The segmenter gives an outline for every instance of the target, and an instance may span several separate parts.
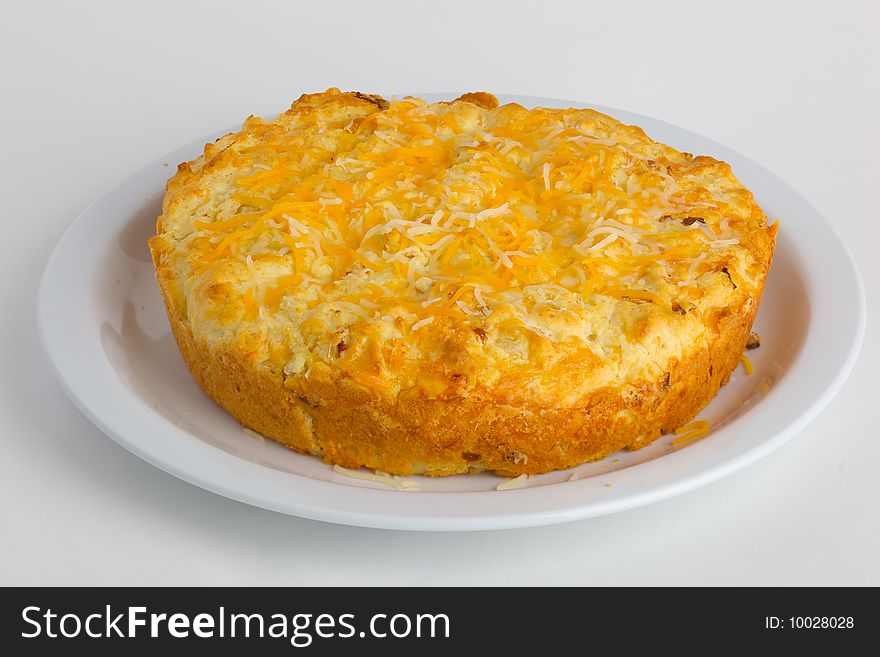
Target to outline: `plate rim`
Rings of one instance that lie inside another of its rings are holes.
[[[406,492],[349,486],[279,471],[252,462],[209,445],[217,454],[194,473],[191,461],[170,459],[148,448],[152,443],[134,439],[131,431],[120,430],[118,419],[110,421],[106,408],[101,412],[82,392],[68,354],[63,354],[57,323],[53,322],[52,296],[66,279],[61,274],[65,250],[100,206],[157,166],[172,161],[171,155],[188,150],[194,151],[223,131],[189,143],[151,161],[116,184],[89,204],[65,230],[48,258],[39,284],[36,305],[39,342],[63,391],[92,423],[130,452],[168,474],[225,497],[251,505],[291,515],[340,524],[379,528],[413,530],[486,530],[546,525],[609,514],[664,500],[695,489],[740,470],[778,448],[814,419],[839,392],[858,358],[866,331],[867,311],[865,287],[851,251],[822,215],[791,185],[750,158],[707,137],[663,120],[584,102],[533,96],[499,94],[500,99],[524,104],[586,106],[618,118],[628,117],[677,131],[712,145],[728,162],[731,158],[747,164],[809,210],[829,234],[842,259],[840,276],[849,276],[855,299],[848,350],[836,365],[834,375],[803,411],[781,429],[733,457],[633,493],[611,493],[598,500],[587,494],[579,504],[577,494],[568,505],[555,505],[542,498],[553,497],[559,484],[499,492]],[[470,514],[437,512],[437,495],[444,501],[469,508],[478,500],[495,499],[495,508],[508,498],[510,511]],[[307,501],[310,493],[318,500],[338,497],[368,499],[379,511],[349,508]],[[275,484],[294,478],[304,499],[268,495]],[[234,463],[246,464],[245,470],[259,469],[265,481],[237,478],[231,485],[227,471]],[[701,446],[695,444],[685,450],[614,473],[616,481],[628,470],[643,472],[653,463],[671,460]],[[567,483],[571,490],[605,486],[611,474]],[[407,499],[414,496],[424,500],[422,514],[415,513]],[[170,432],[191,435],[163,418],[155,416]],[[802,349],[789,366],[789,370],[804,360],[809,334]],[[540,508],[518,512],[513,509],[536,499]],[[426,99],[455,97],[451,94],[427,93],[418,95]],[[727,426],[733,426],[756,412],[754,408]],[[143,407],[145,403],[127,392],[127,396]],[[126,392],[117,380],[117,392]],[[810,329],[815,321],[811,312]]]

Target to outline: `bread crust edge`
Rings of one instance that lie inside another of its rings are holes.
[[[416,390],[402,392],[393,404],[369,389],[344,376],[317,373],[308,380],[302,376],[288,377],[250,362],[245,355],[222,345],[215,348],[197,340],[176,306],[173,276],[163,276],[159,265],[159,283],[175,339],[188,370],[205,393],[243,425],[298,452],[315,455],[327,462],[350,468],[364,467],[398,475],[420,474],[438,476],[485,471],[507,476],[530,475],[567,468],[602,458],[623,448],[637,449],[684,425],[712,400],[739,363],[759,306],[760,294],[738,313],[730,312],[719,319],[717,335],[707,347],[695,349],[667,367],[669,374],[660,380],[594,390],[575,408],[554,408],[525,404],[511,405],[484,395],[433,399]]]

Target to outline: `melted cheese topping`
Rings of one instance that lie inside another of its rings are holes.
[[[684,187],[669,175],[669,164],[654,145],[620,142],[583,110],[536,110],[518,118],[488,112],[462,126],[453,106],[407,98],[361,121],[354,120],[332,130],[333,149],[317,146],[314,132],[304,130],[243,150],[237,164],[243,171],[231,200],[239,206],[227,219],[195,222],[203,264],[283,257],[288,272],[244,289],[249,315],[276,311],[287,298],[304,298],[307,312],[335,299],[360,318],[381,317],[387,305],[406,303],[410,328],[437,315],[488,316],[506,306],[522,304],[530,287],[544,296],[561,292],[583,297],[594,294],[660,303],[662,299],[644,277],[651,267],[687,288],[713,266],[713,251],[739,244],[735,228],[739,213],[703,186]],[[339,293],[346,279],[360,274],[364,280],[349,295]]]
[[[603,358],[639,339],[639,321],[649,310],[673,317],[724,306],[736,287],[763,278],[768,240],[765,216],[723,162],[678,152],[593,110],[502,107],[487,110],[467,102],[433,103],[408,97],[385,108],[341,102],[349,96],[332,89],[273,121],[249,119],[240,141],[230,140],[215,156],[224,168],[202,163],[201,178],[222,177],[222,187],[186,189],[193,201],[177,216],[166,207],[169,234],[181,248],[191,322],[206,321],[240,336],[249,327],[266,335],[271,346],[262,358],[285,373],[309,376],[318,361],[343,367],[359,384],[376,388],[389,359],[436,358],[439,347],[423,344],[437,328],[455,323],[470,327],[514,362],[536,365],[536,340],[575,344],[560,356],[582,361],[586,349]],[[233,288],[217,296],[240,299],[240,315],[205,310],[201,300],[214,294],[219,280]],[[379,332],[376,340],[401,346],[383,358],[350,344],[371,325]],[[597,338],[603,324],[620,333],[619,337]],[[670,337],[673,353],[683,349]],[[748,238],[758,229],[764,238]]]

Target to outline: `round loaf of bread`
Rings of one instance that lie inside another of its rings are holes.
[[[486,470],[509,476],[571,467],[624,448],[637,448],[691,420],[729,379],[749,336],[773,253],[776,230],[725,162],[681,152],[651,140],[640,130],[592,110],[499,106],[493,95],[475,92],[443,104],[408,97],[391,103],[378,96],[332,90],[302,97],[276,119],[248,118],[241,131],[218,139],[168,181],[162,214],[150,246],[171,325],[184,360],[203,391],[245,426],[296,450],[348,468],[366,467],[394,474],[448,475]]]

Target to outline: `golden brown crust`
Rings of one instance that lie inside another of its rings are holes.
[[[668,375],[656,381],[642,381],[622,389],[598,390],[587,398],[583,408],[551,408],[502,404],[495,400],[475,397],[427,400],[419,396],[402,396],[393,407],[352,384],[314,386],[302,391],[284,383],[279,376],[253,366],[233,350],[214,351],[196,342],[188,325],[168,303],[172,329],[184,359],[197,382],[212,399],[249,428],[294,449],[349,468],[365,467],[400,475],[421,474],[441,476],[487,470],[506,476],[541,473],[599,459],[622,448],[639,448],[685,424],[709,403],[737,367],[759,304],[720,319],[718,337],[710,347],[695,351],[682,361],[670,364]],[[163,295],[167,303],[171,296],[163,285]]]
[[[711,158],[687,156],[647,139],[641,131],[589,110],[572,111],[577,130],[596,130],[601,144],[612,134],[636,155],[636,175],[672,178],[693,198],[688,210],[663,216],[656,223],[662,240],[684,227],[722,238],[707,255],[695,258],[681,245],[665,271],[638,271],[628,284],[573,296],[556,284],[563,296],[515,290],[521,312],[499,302],[488,317],[474,311],[479,294],[458,312],[453,287],[443,300],[413,297],[412,284],[382,320],[346,319],[337,306],[301,300],[308,286],[283,292],[290,304],[254,309],[246,295],[274,293],[295,264],[292,255],[260,252],[261,261],[210,257],[224,244],[198,224],[236,220],[253,211],[227,200],[243,167],[252,179],[263,174],[249,153],[267,144],[279,144],[302,125],[322,136],[329,125],[369,133],[368,122],[392,106],[376,95],[331,91],[304,95],[276,122],[249,118],[243,130],[206,146],[204,156],[183,165],[168,183],[162,216],[150,244],[160,288],[181,354],[201,388],[245,426],[294,449],[346,467],[367,467],[396,474],[446,475],[487,470],[510,476],[570,467],[626,447],[637,448],[684,424],[710,401],[738,363],[756,313],[772,255],[775,230],[726,165]],[[528,118],[528,111],[512,104],[499,108],[492,94],[470,93],[445,105],[456,129],[492,118],[502,126]],[[394,282],[366,275],[358,263],[328,286],[352,283],[349,297]],[[627,255],[621,238],[611,259],[589,261],[609,263]],[[432,313],[430,331],[418,328],[423,321],[417,313]],[[305,261],[314,276],[324,264],[315,258]],[[543,188],[541,168],[533,171],[539,191]],[[483,294],[502,292],[487,285]],[[302,327],[317,322],[311,334]],[[627,227],[615,218],[609,225]]]

